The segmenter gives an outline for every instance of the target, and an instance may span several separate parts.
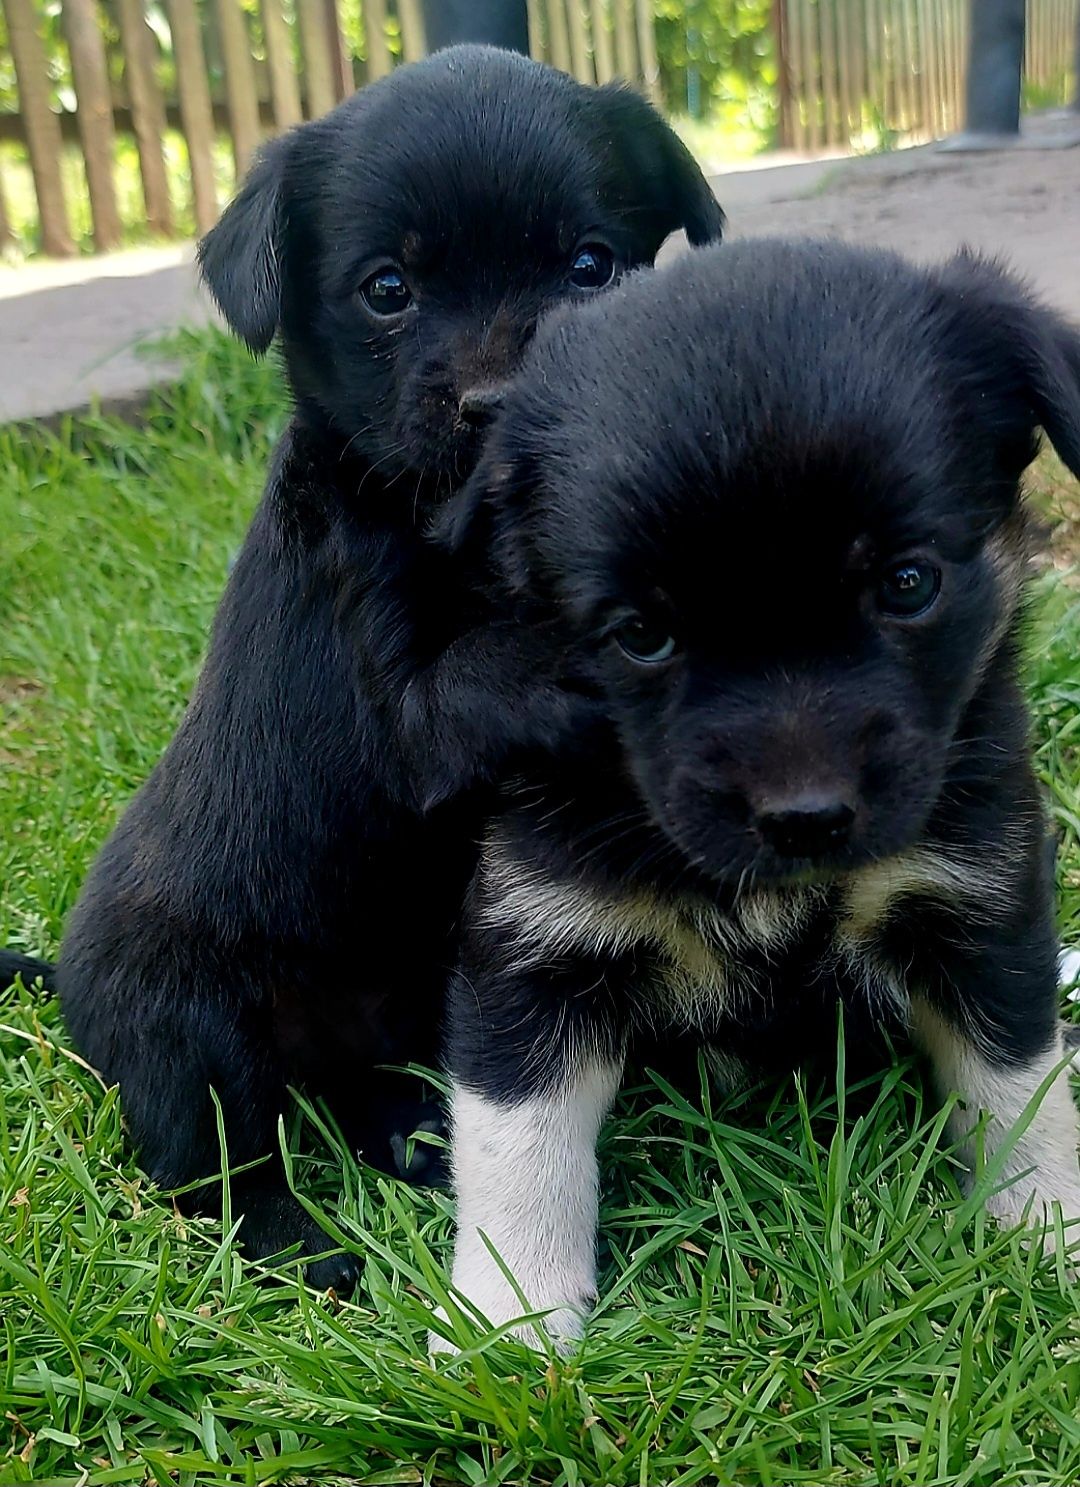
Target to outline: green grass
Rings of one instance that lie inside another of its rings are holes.
[[[1072,1484],[1080,1480],[1080,1288],[1063,1265],[981,1219],[959,1196],[938,1113],[907,1062],[847,1096],[786,1081],[727,1104],[653,1084],[626,1097],[604,1138],[603,1302],[581,1356],[566,1364],[526,1354],[507,1340],[477,1340],[460,1360],[432,1369],[425,1355],[429,1305],[443,1298],[452,1209],[446,1196],[407,1191],[358,1169],[310,1107],[298,1103],[287,1133],[302,1190],[316,1202],[330,1236],[364,1256],[363,1285],[350,1303],[305,1292],[294,1266],[260,1279],[212,1222],[185,1220],[142,1177],[123,1138],[118,1100],[70,1057],[55,1006],[21,990],[0,999],[0,1318],[0,1482],[209,1484],[266,1482],[656,1484]],[[154,401],[141,427],[86,417],[50,434],[0,429],[0,942],[51,952],[90,856],[169,736],[191,683],[228,559],[254,502],[283,408],[274,375],[216,337],[187,341],[185,380]],[[1031,664],[1041,763],[1067,838],[1062,867],[1062,929],[1080,937],[1080,605],[1061,576],[1040,587]]]

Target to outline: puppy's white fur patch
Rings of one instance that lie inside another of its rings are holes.
[[[951,1127],[952,1138],[960,1143],[966,1160],[974,1166],[976,1138],[972,1133],[983,1110],[992,1116],[984,1135],[984,1157],[997,1150],[1028,1107],[1040,1086],[1064,1057],[1060,1031],[1049,1049],[1022,1066],[1002,1066],[988,1061],[974,1042],[952,1028],[924,998],[915,996],[911,1002],[911,1033],[929,1060],[939,1094],[959,1093],[964,1103],[954,1111]],[[1033,1218],[1036,1223],[1051,1215],[1054,1202],[1060,1204],[1065,1221],[1080,1219],[1080,1167],[1078,1163],[1080,1120],[1064,1069],[1051,1084],[1030,1121],[1004,1161],[1000,1180],[1009,1185],[988,1199],[987,1210],[1005,1222],[1018,1223],[1030,1198]],[[1075,1226],[1066,1237],[1080,1237]]]
[[[1080,949],[1073,948],[1067,949],[1062,948],[1059,957],[1059,975],[1060,983],[1063,987],[1068,989],[1068,1001],[1080,1001]]]
[[[543,1326],[556,1345],[566,1351],[583,1332],[585,1316],[596,1295],[595,1251],[598,1208],[598,1171],[595,1147],[600,1126],[618,1090],[623,1062],[594,1056],[580,1058],[555,1088],[516,1103],[497,1103],[459,1085],[452,1091],[453,1163],[458,1208],[453,1275],[454,1286],[495,1327],[521,1316],[524,1308],[481,1237],[485,1235],[511,1273],[530,1310],[549,1310]],[[513,1330],[533,1346],[540,1344],[534,1326],[527,1323]],[[431,1336],[432,1351],[449,1350],[445,1340]]]
[[[639,892],[619,896],[602,894],[569,880],[554,881],[515,859],[496,834],[487,841],[482,865],[483,885],[480,914],[482,922],[510,934],[515,969],[534,969],[576,952],[601,959],[645,946],[656,959],[656,973],[642,990],[662,1005],[666,1013],[690,1027],[706,1028],[731,1006],[738,992],[755,991],[741,959],[751,950],[773,956],[799,934],[824,890],[807,884],[748,891],[729,914],[702,900],[668,901]]]
[[[840,937],[849,942],[861,942],[872,935],[898,901],[908,896],[921,895],[963,905],[965,916],[976,922],[993,922],[1008,897],[1008,882],[998,862],[980,863],[969,855],[936,847],[919,847],[854,872],[846,887],[845,910],[838,929]]]

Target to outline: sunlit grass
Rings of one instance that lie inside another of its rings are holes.
[[[653,1080],[625,1098],[603,1141],[602,1301],[579,1359],[551,1364],[504,1342],[479,1340],[459,1361],[430,1367],[425,1340],[431,1302],[442,1298],[451,1222],[450,1199],[381,1182],[336,1146],[309,1106],[298,1106],[286,1135],[330,1236],[364,1257],[357,1296],[341,1303],[305,1292],[294,1268],[260,1279],[211,1222],[185,1220],[142,1178],[124,1140],[117,1097],[70,1057],[54,1003],[18,989],[0,998],[0,1302],[7,1347],[0,1359],[0,1480],[58,1483],[250,1483],[851,1484],[921,1487],[1070,1484],[1080,1480],[1080,1294],[1065,1265],[978,1217],[963,1226],[941,1118],[911,1064],[899,1063],[859,1090],[782,1081],[732,1103]],[[0,429],[0,942],[51,953],[90,856],[168,738],[187,697],[227,565],[256,498],[284,408],[275,375],[218,336],[187,339],[183,382],[154,398],[140,426],[86,417],[53,434]],[[1040,762],[1063,832],[1062,927],[1080,938],[1080,606],[1060,574],[1040,580],[1030,664]],[[1044,499],[1056,499],[1058,471],[1041,465]]]

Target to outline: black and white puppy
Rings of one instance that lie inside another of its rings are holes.
[[[492,1244],[558,1339],[575,1338],[595,1287],[596,1137],[631,1050],[692,1028],[729,1069],[790,1066],[835,1029],[837,998],[846,1006],[849,1040],[881,1022],[909,1032],[942,1092],[960,1092],[954,1135],[963,1143],[986,1108],[990,1153],[1045,1084],[1043,1103],[1004,1161],[1005,1186],[989,1204],[1007,1222],[1060,1202],[1066,1221],[1080,1218],[1077,1115],[1063,1074],[1052,892],[1043,807],[1030,759],[1028,714],[1018,677],[1017,631],[1030,541],[1019,482],[1043,428],[1073,473],[1080,473],[1080,337],[995,265],[962,255],[936,270],[847,246],[756,241],[693,254],[665,271],[631,277],[600,305],[556,312],[540,331],[470,484],[443,515],[443,540],[489,553],[495,602],[515,602],[588,679],[608,722],[588,750],[531,769],[490,828],[469,899],[461,969],[451,996],[449,1047],[458,1220],[453,1283],[495,1325],[521,1315],[521,1304],[489,1251]]]
[[[587,89],[552,69],[495,50],[461,47],[399,71],[266,147],[235,201],[199,248],[202,273],[230,325],[259,353],[278,335],[296,407],[215,622],[208,659],[174,740],[99,856],[68,926],[57,977],[68,1026],[79,1049],[122,1093],[125,1116],[148,1173],[165,1186],[192,1184],[220,1170],[212,1086],[220,1097],[232,1164],[272,1157],[290,1083],[323,1094],[365,1159],[393,1170],[418,1119],[418,1086],[375,1066],[435,1060],[452,935],[475,855],[473,810],[457,798],[494,774],[513,751],[553,747],[581,712],[536,635],[476,620],[459,594],[452,562],[423,536],[431,511],[472,468],[483,428],[541,313],[558,301],[594,295],[632,266],[650,263],[665,237],[681,227],[695,243],[720,237],[723,213],[679,139],[641,98],[622,88]],[[299,1241],[308,1253],[328,1246],[291,1195],[273,1159],[238,1180],[233,1200],[249,1250],[263,1256]],[[317,1284],[347,1284],[353,1261],[325,1261],[310,1276]],[[211,1184],[189,1201],[213,1205]]]

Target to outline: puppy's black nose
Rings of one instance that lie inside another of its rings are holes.
[[[502,404],[506,388],[497,384],[485,384],[469,388],[461,395],[459,403],[459,415],[464,422],[479,427],[484,426],[490,422]]]
[[[780,856],[813,858],[824,855],[841,847],[848,837],[855,813],[847,802],[830,794],[809,792],[800,796],[770,801],[758,812],[758,826],[763,838]]]

